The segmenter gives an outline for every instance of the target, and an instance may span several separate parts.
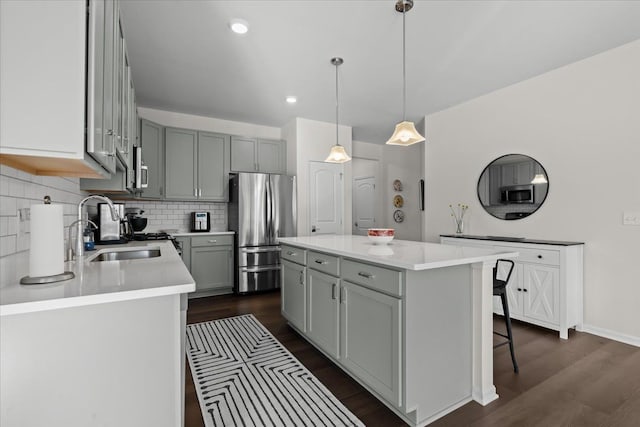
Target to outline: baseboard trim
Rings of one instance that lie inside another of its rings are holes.
[[[585,332],[620,342],[638,347],[640,347],[640,337],[624,334],[606,329],[587,324],[583,324],[579,331]]]

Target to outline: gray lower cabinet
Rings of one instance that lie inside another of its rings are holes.
[[[233,242],[233,236],[225,235],[220,236],[214,235],[207,235],[203,236],[191,236],[191,248],[190,255],[191,273],[196,283],[196,293],[203,296],[227,293],[232,292],[234,277]]]
[[[273,140],[235,136],[231,136],[231,170],[237,172],[251,172],[278,173],[282,174],[286,173],[286,142],[282,140]]]
[[[306,267],[302,265],[284,259],[282,260],[281,301],[281,312],[289,321],[293,325],[299,330],[304,332],[307,330],[306,325],[306,287],[305,283],[306,275]]]
[[[185,129],[167,128],[165,134],[165,154],[166,170],[165,174],[166,190],[166,199],[185,200],[228,201],[228,179],[229,165],[228,161],[229,153],[229,136],[224,135]]]
[[[192,297],[199,297],[222,294],[231,293],[233,288],[234,275],[233,266],[233,235],[204,235],[202,236],[183,236],[175,237],[182,247],[182,259],[196,282],[196,291],[188,296]]]
[[[339,344],[340,338],[339,305],[340,279],[330,275],[314,270],[312,264],[307,271],[307,292],[308,296],[307,305],[308,309],[307,318],[307,336],[319,346],[323,350],[336,359],[340,359]]]
[[[144,163],[148,168],[148,187],[142,190],[141,198],[158,199],[162,198],[164,191],[164,127],[145,119],[140,120],[140,142],[142,149],[142,156]]]
[[[345,281],[342,286],[341,322],[340,327],[342,364],[387,400],[397,406],[401,404],[400,373],[401,313],[401,300],[356,284]]]
[[[403,276],[402,272],[375,265],[360,262],[328,254],[291,246],[283,245],[282,314],[306,338],[326,354],[336,363],[372,389],[388,402],[397,407],[402,406],[402,338]],[[301,274],[306,265],[306,291],[301,290]],[[300,320],[306,309],[306,326]],[[305,291],[306,303],[301,303]]]

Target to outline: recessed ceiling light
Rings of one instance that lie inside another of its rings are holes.
[[[297,102],[297,98],[294,96],[287,96],[286,98],[286,102],[290,104],[295,104]]]
[[[237,34],[244,34],[248,32],[249,26],[247,22],[241,19],[235,19],[231,20],[229,25],[232,31]]]

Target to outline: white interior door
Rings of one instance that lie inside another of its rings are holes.
[[[367,228],[375,228],[375,214],[377,201],[376,186],[376,181],[375,177],[359,177],[354,179],[353,194],[354,227],[353,228],[354,234],[363,235],[367,235]]]
[[[337,234],[342,233],[343,211],[342,206],[343,202],[343,166],[339,164],[320,162],[310,162],[309,167],[309,178],[310,188],[309,190],[310,234]]]

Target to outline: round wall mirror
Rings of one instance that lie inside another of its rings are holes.
[[[508,154],[493,160],[483,171],[479,178],[477,190],[480,203],[487,212],[497,218],[507,220],[515,220],[527,217],[539,209],[547,197],[549,184],[547,173],[540,163],[528,156],[520,154]]]

